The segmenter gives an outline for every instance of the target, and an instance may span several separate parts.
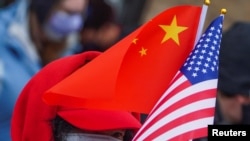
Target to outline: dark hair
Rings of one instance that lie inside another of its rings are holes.
[[[97,29],[101,27],[104,23],[111,21],[111,22],[115,22],[115,17],[114,12],[112,6],[111,6],[104,1],[106,0],[90,0],[89,3],[87,14],[87,16],[85,20],[84,27],[87,28],[92,28]]]
[[[54,138],[53,136],[54,141],[65,141],[65,133],[69,133],[70,132],[75,130],[73,129],[78,129],[78,128],[73,126],[59,116],[55,116],[57,117],[53,120],[52,121],[52,126],[53,132]],[[123,140],[124,141],[131,141],[134,135],[134,132],[131,130],[127,130],[125,133]]]
[[[52,126],[54,138],[54,141],[64,141],[65,139],[65,133],[68,133],[74,129],[75,129],[77,128],[73,126],[60,117],[59,116],[55,116],[57,117],[52,121]]]
[[[221,43],[219,59],[219,70],[218,85],[218,89],[229,95],[243,95],[248,97],[250,93],[250,73],[249,75],[250,69],[249,57],[250,51],[250,33],[249,35],[250,27],[250,23],[248,22],[244,22],[238,21],[234,23],[233,23],[231,27],[223,33]]]
[[[50,14],[53,7],[61,1],[62,0],[31,0],[30,7],[30,11],[34,12],[37,15],[39,23],[43,24],[46,20],[46,19],[49,15]]]

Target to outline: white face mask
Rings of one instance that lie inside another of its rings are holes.
[[[111,136],[97,134],[93,134],[79,133],[67,133],[66,136],[66,141],[122,141],[122,140],[115,138]]]

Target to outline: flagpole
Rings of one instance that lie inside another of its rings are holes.
[[[201,37],[204,25],[207,13],[208,6],[210,5],[210,0],[204,0],[204,4],[203,5],[201,14],[199,24],[197,31],[196,37],[194,45],[194,48],[200,38]]]

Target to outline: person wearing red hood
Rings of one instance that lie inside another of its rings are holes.
[[[47,105],[42,99],[44,92],[49,89],[81,67],[99,55],[99,52],[90,51],[59,59],[47,65],[32,78],[23,89],[16,103],[13,114],[11,126],[11,133],[12,141],[90,141],[124,141],[132,139],[133,135],[141,126],[139,115],[133,114],[129,112],[121,111],[95,110],[86,109],[75,107],[67,107]]]

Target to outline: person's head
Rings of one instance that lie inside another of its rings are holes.
[[[121,32],[121,28],[116,19],[113,7],[107,3],[103,0],[90,0],[89,3],[88,12],[88,16],[87,16],[83,27],[80,33],[80,36],[81,42],[86,50],[90,50],[105,51],[119,39]]]
[[[30,7],[30,11],[35,17],[37,25],[38,28],[42,28],[40,30],[45,37],[43,37],[49,40],[59,40],[63,39],[68,35],[73,32],[79,31],[83,25],[85,14],[87,10],[88,0],[35,0],[31,0]]]
[[[74,106],[63,107],[56,105],[47,105],[43,100],[43,95],[46,91],[62,81],[65,78],[70,75],[100,54],[99,52],[86,52],[59,59],[47,65],[30,80],[24,88],[17,100],[12,117],[11,130],[12,141],[25,141],[29,140],[42,141],[70,141],[80,139],[89,139],[98,138],[104,140],[106,139],[111,140],[116,140],[129,137],[131,131],[137,131],[141,125],[139,120],[132,113],[125,111],[116,111],[92,109],[85,109]]]
[[[88,0],[34,0],[30,0],[30,5],[29,9],[28,14],[29,31],[31,40],[41,59],[41,65],[43,66],[52,61],[64,55],[65,51],[71,46],[70,40],[73,35],[77,35],[83,25],[86,14],[88,4]]]
[[[219,68],[218,91],[218,98],[222,112],[223,117],[227,120],[227,122],[236,124],[239,123],[249,122],[249,120],[244,122],[245,118],[244,114],[250,114],[249,108],[245,105],[250,105],[250,60],[249,62],[250,56],[250,23],[236,22],[225,32],[222,37],[220,53],[219,60]],[[242,110],[244,106],[247,110]]]

